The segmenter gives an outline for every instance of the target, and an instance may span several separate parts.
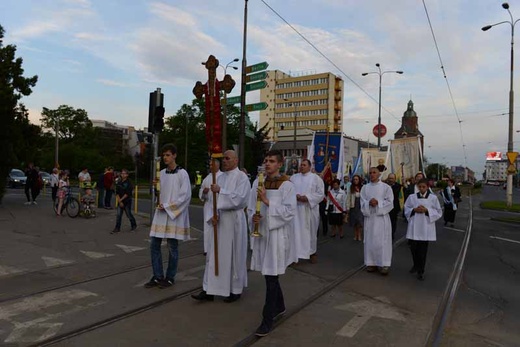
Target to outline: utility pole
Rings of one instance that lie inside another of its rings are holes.
[[[247,62],[246,58],[247,36],[247,20],[248,4],[248,0],[244,0],[245,4],[244,11],[244,17],[243,40],[243,49],[241,79],[241,91],[240,112],[239,135],[239,166],[241,169],[244,168],[245,149],[245,124],[246,102],[246,72]]]

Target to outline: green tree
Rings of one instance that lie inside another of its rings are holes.
[[[82,109],[74,109],[73,107],[66,105],[62,105],[53,110],[43,107],[41,122],[43,127],[47,129],[51,129],[55,131],[57,124],[58,126],[58,133],[60,140],[69,141],[73,139],[76,140],[80,137],[87,134],[88,130],[92,129],[92,123],[89,119],[86,111]]]
[[[0,201],[4,195],[6,179],[10,169],[14,165],[20,165],[20,160],[14,150],[14,146],[17,132],[13,131],[16,127],[15,120],[17,113],[16,109],[19,101],[22,97],[30,95],[37,81],[37,76],[27,78],[23,76],[25,70],[22,68],[23,58],[16,58],[16,45],[3,45],[4,29],[0,24],[0,121],[2,125],[0,128],[0,147],[7,155],[0,156]]]

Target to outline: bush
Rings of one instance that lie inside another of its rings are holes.
[[[436,187],[441,189],[445,189],[446,188],[448,184],[447,185],[447,181],[439,180],[441,181],[437,181]]]

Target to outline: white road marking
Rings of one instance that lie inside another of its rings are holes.
[[[353,338],[356,334],[371,317],[376,317],[401,321],[405,321],[406,319],[404,315],[397,309],[389,304],[388,298],[380,298],[383,302],[372,300],[363,300],[335,307],[337,309],[350,311],[356,313],[356,316],[349,320],[340,330],[336,332],[336,335]]]
[[[186,281],[190,281],[199,279],[198,277],[190,276],[188,275],[198,272],[205,269],[205,265],[201,265],[181,272],[178,272],[175,277],[175,281],[177,282]],[[134,288],[143,287],[145,283],[149,282],[148,281],[144,281],[134,285]]]
[[[125,252],[128,253],[130,253],[142,250],[146,249],[148,249],[144,247],[130,246],[126,245],[122,245],[116,244],[115,246],[119,247],[121,249]]]
[[[70,264],[74,263],[74,261],[50,257],[42,256],[41,259],[46,263],[44,264],[48,267],[53,267]]]
[[[18,323],[15,328],[7,338],[4,342],[9,343],[17,343],[24,342],[26,343],[42,341],[52,337],[60,330],[64,323],[38,323],[28,322],[26,323]]]
[[[451,230],[463,233],[465,233],[465,230],[453,228],[451,227],[444,226],[444,230],[445,229]]]
[[[509,242],[518,243],[520,244],[520,241],[504,238],[494,236],[490,236],[490,238],[496,239]]]
[[[18,273],[26,272],[27,270],[9,266],[4,266],[0,265],[0,277]]]
[[[86,251],[80,250],[80,252],[89,257],[93,259],[97,259],[109,257],[114,256],[114,254],[103,253],[90,251]]]

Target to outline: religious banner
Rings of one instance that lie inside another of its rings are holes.
[[[317,174],[322,173],[329,163],[333,175],[342,179],[344,167],[343,160],[343,138],[342,133],[336,132],[315,132],[313,138],[311,146],[312,150],[309,154],[309,158],[313,164]]]
[[[408,137],[410,138],[405,138],[390,140],[389,160],[388,165],[390,172],[396,173],[397,175],[402,177],[404,182],[409,178],[415,176],[415,174],[421,170],[422,164],[422,153],[421,151],[419,137]]]
[[[362,174],[366,177],[368,177],[369,169],[372,167],[377,167],[382,174],[381,177],[382,180],[385,180],[389,173],[388,166],[386,162],[387,160],[387,151],[379,151],[378,148],[361,148],[361,156]]]

